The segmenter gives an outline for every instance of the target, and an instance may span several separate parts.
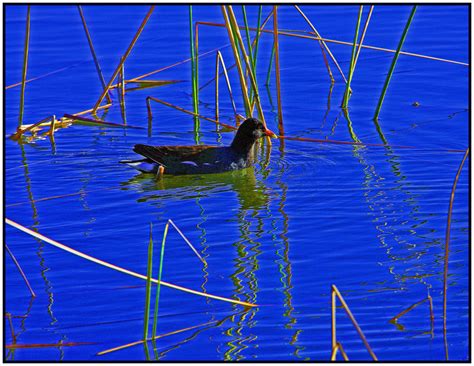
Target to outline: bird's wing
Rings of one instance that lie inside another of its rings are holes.
[[[204,145],[188,146],[154,146],[139,144],[135,145],[133,151],[158,163],[165,165],[187,161],[193,162],[200,159],[199,158],[201,154],[206,151],[210,152],[216,148],[215,146]]]

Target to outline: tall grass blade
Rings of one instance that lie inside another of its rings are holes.
[[[36,297],[35,293],[32,288],[28,280],[19,263],[14,255],[9,248],[6,243],[4,244],[5,248],[12,259],[24,281],[28,288],[30,292],[32,297]]]
[[[242,5],[242,9],[244,24],[246,34],[247,48],[247,53],[249,57],[251,65],[251,69],[247,71],[253,74],[253,76],[256,81],[256,76],[254,68],[253,49],[251,43],[249,28],[246,11],[245,5]],[[254,100],[253,89],[250,89],[250,102],[253,107]]]
[[[122,273],[144,280],[148,278],[143,275],[112,264],[86,254],[78,251],[45,236],[23,226],[5,217],[5,223],[36,238],[41,240],[58,248],[87,260]],[[248,307],[256,307],[258,305],[222,297],[189,289],[163,281],[160,281],[161,285],[164,286],[188,293],[200,296],[214,299],[226,302],[242,305]],[[155,279],[150,279],[154,284],[159,282]]]
[[[126,60],[131,52],[139,37],[152,14],[156,5],[152,5],[146,15],[139,27],[127,49],[123,55],[119,64],[116,68],[113,74],[105,88],[92,109],[92,112],[95,113],[99,107],[106,94],[108,93],[109,89],[118,75],[120,71],[122,65]]]
[[[347,109],[349,99],[351,91],[350,87],[355,67],[356,48],[358,37],[361,20],[363,9],[363,5],[359,5],[359,10],[354,37],[352,52],[349,72],[348,77],[348,82],[347,80],[342,107],[343,109]]]
[[[412,9],[404,29],[396,51],[392,60],[392,62],[384,84],[377,106],[374,117],[374,119],[378,119],[383,102],[396,64],[402,47],[406,38],[409,29],[417,8],[415,4]]]
[[[22,80],[20,96],[20,104],[19,113],[18,126],[20,127],[23,123],[24,110],[25,92],[28,64],[29,48],[30,32],[30,5],[27,6],[26,29],[25,33],[24,52],[23,59]]]
[[[447,301],[448,275],[449,253],[450,234],[452,214],[453,208],[454,198],[457,185],[463,167],[466,160],[469,155],[469,148],[467,148],[464,155],[457,172],[454,180],[451,192],[448,212],[446,229],[445,250],[444,263],[443,286],[443,332],[446,341],[447,327]],[[445,347],[446,359],[448,359],[448,352],[447,343],[445,340]]]
[[[278,123],[280,137],[284,135],[283,120],[282,112],[281,91],[280,69],[279,52],[278,29],[278,6],[274,6],[273,9],[274,46],[275,52],[275,61],[276,87],[277,94],[278,116]]]
[[[152,227],[152,223],[150,223],[150,232],[148,250],[147,270],[146,285],[145,309],[144,316],[144,323],[143,340],[147,340],[148,336],[149,320],[150,307],[151,295],[151,285],[153,262],[153,250]]]
[[[162,240],[162,244],[160,256],[160,262],[159,269],[157,286],[155,303],[154,316],[152,332],[152,337],[154,340],[156,336],[157,322],[159,306],[161,283],[163,264],[165,246],[170,220],[166,223],[165,227]]]
[[[100,81],[102,85],[102,88],[105,89],[106,85],[104,77],[98,60],[95,51],[92,40],[86,21],[81,5],[77,5],[83,26],[88,42],[89,46],[99,78]],[[107,103],[112,103],[109,93],[109,92],[106,95]]]

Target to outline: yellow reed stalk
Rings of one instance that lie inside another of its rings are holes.
[[[340,352],[343,357],[345,361],[349,361],[349,359],[345,351],[340,342],[337,342],[335,347],[332,350],[330,361],[336,361],[337,351],[341,351]]]
[[[354,65],[354,69],[355,69],[361,50],[366,33],[372,14],[374,7],[373,5],[372,5],[369,10],[369,12],[367,16],[361,36],[358,46],[355,59]]]
[[[366,338],[351,311],[344,299],[335,285],[332,285],[332,292],[334,292],[338,298],[351,321],[358,333],[369,353],[373,359],[373,360],[377,361],[377,357],[376,356],[372,350]]]
[[[261,120],[266,127],[265,119],[259,96],[258,89],[255,78],[253,74],[252,69],[249,58],[246,52],[242,37],[233,11],[231,6],[228,6],[229,14],[229,18],[234,28],[240,48],[242,51],[247,70],[249,71],[249,75],[254,94],[255,96],[256,104],[260,120]]]
[[[10,136],[11,139],[16,141],[17,140],[24,134],[32,130],[37,127],[44,125],[45,122],[51,120],[53,116],[49,116],[33,124],[27,126],[25,125],[20,126],[14,134]]]
[[[161,335],[156,336],[154,337],[148,338],[145,340],[140,340],[133,342],[120,346],[105,350],[97,353],[98,356],[104,355],[110,353],[131,347],[141,344],[142,344],[148,341],[151,341],[177,334],[204,326],[220,322],[218,320],[214,320],[206,323],[200,324],[182,329],[174,331]]]
[[[250,118],[250,113],[251,109],[250,102],[248,96],[248,91],[246,82],[245,78],[240,59],[239,51],[235,45],[235,41],[231,25],[227,11],[225,6],[221,4],[221,11],[223,15],[226,28],[228,32],[228,36],[231,44],[234,55],[234,57],[237,67],[241,86],[242,96],[244,101],[244,105],[246,110],[246,116]]]
[[[121,67],[131,52],[135,44],[153,12],[155,5],[152,5],[149,10],[138,29],[136,33],[126,51],[124,55],[123,55],[119,64],[116,68],[112,76],[96,103],[92,109],[92,112],[95,113],[99,107],[101,103],[118,74],[119,74]]]
[[[147,280],[146,276],[126,269],[101,260],[71,248],[23,226],[5,217],[5,223],[19,230],[56,247],[70,253],[92,262],[114,270],[143,280]],[[258,305],[222,297],[189,289],[163,281],[159,281],[161,285],[184,292],[221,301],[242,305],[248,307],[256,307]],[[150,280],[154,283],[158,283],[158,280],[153,278]]]

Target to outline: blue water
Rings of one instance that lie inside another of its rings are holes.
[[[339,108],[345,90],[342,78],[331,62],[335,83],[331,86],[318,42],[280,35],[282,106],[285,132],[287,136],[380,144],[387,143],[391,147],[346,145],[285,140],[259,149],[256,167],[240,172],[206,176],[165,177],[160,183],[117,162],[136,157],[131,148],[135,143],[166,144],[230,144],[233,132],[216,132],[215,125],[202,119],[200,135],[195,136],[192,116],[154,103],[152,136],[148,136],[145,98],[149,95],[192,110],[189,61],[149,77],[158,80],[182,80],[173,85],[130,92],[126,95],[126,122],[146,129],[73,126],[56,132],[54,145],[47,137],[20,144],[7,138],[17,128],[20,86],[5,90],[5,168],[6,217],[77,250],[145,275],[150,222],[155,244],[154,260],[157,265],[165,221],[172,219],[207,261],[205,268],[172,227],[167,238],[162,280],[192,289],[260,305],[251,309],[162,287],[157,335],[191,327],[195,328],[158,339],[157,344],[138,345],[98,357],[98,352],[142,339],[146,282],[94,264],[6,226],[6,243],[18,259],[38,297],[33,299],[9,256],[5,254],[5,311],[11,313],[16,343],[26,345],[65,342],[90,342],[82,345],[21,348],[3,353],[7,360],[87,361],[142,360],[329,360],[331,353],[331,285],[337,285],[379,360],[446,360],[445,341],[450,360],[469,360],[469,158],[461,173],[455,195],[451,227],[446,338],[443,334],[443,263],[448,208],[453,181],[469,142],[469,70],[467,66],[400,55],[377,126],[372,118],[393,54],[363,48],[354,75],[348,116]],[[76,6],[32,6],[28,79],[59,71],[26,84],[25,123],[33,123],[53,114],[59,117],[91,108],[102,91]],[[124,67],[127,80],[189,58],[188,7],[158,5]],[[469,6],[452,6],[419,6],[403,49],[410,52],[469,63]],[[148,6],[87,6],[83,8],[104,75],[108,80],[146,13]],[[324,38],[353,42],[358,6],[302,6],[303,10]],[[5,6],[5,87],[21,81],[26,6]],[[395,49],[410,11],[410,6],[376,6],[364,44]],[[257,78],[268,128],[278,132],[277,101],[274,73],[269,87],[264,87],[273,39],[271,34],[263,34],[258,50]],[[343,309],[337,307],[337,336],[351,360],[370,360],[370,356]],[[225,29],[199,26],[199,54],[220,48],[228,67],[234,63]],[[291,5],[279,7],[279,29],[310,31],[304,20]],[[202,87],[215,74],[215,51],[199,59],[199,83]],[[218,6],[193,6],[194,21],[223,22]],[[214,118],[214,83],[200,90],[200,114]],[[432,330],[427,301],[400,318],[398,327],[388,321],[406,308],[429,295],[433,297],[434,325]],[[235,124],[224,81],[220,81],[220,120]],[[328,43],[346,75],[349,67],[352,47]],[[244,113],[237,72],[232,68],[230,75],[239,113]],[[123,123],[115,92],[113,107],[102,117],[108,122]],[[257,23],[257,6],[246,7],[251,26]],[[4,321],[5,344],[13,344],[10,326]],[[243,23],[240,7],[234,5],[238,21]],[[364,6],[363,25],[370,6]],[[272,8],[264,5],[264,18]]]

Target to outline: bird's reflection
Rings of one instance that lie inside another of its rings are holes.
[[[121,183],[122,189],[134,190],[142,194],[137,200],[139,202],[156,202],[157,204],[162,200],[168,198],[188,200],[187,199],[196,199],[197,193],[201,198],[216,192],[221,192],[224,190],[230,190],[236,193],[240,208],[240,210],[258,209],[264,206],[269,199],[265,193],[266,189],[262,182],[257,181],[254,169],[255,168],[251,167],[243,170],[216,174],[197,175],[165,176],[157,182],[151,174],[140,174],[127,181]]]

